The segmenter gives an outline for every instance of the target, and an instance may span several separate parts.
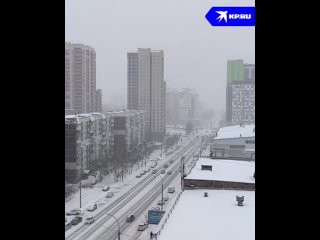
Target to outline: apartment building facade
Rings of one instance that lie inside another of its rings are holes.
[[[145,113],[141,111],[132,111],[109,112],[105,114],[99,113],[82,114],[65,116],[65,175],[66,181],[72,183],[77,182],[80,178],[82,173],[91,171],[98,162],[106,163],[112,159],[117,161],[130,160],[135,153],[139,151],[145,142]]]
[[[199,95],[192,89],[184,88],[183,90],[179,91],[175,89],[167,89],[167,96],[166,107],[167,115],[166,113],[167,121],[166,121],[168,125],[178,125],[176,124],[184,125],[188,123],[188,122],[192,122],[196,125],[199,121],[199,110],[200,106],[199,101]]]
[[[89,46],[82,44],[78,44],[66,42],[65,45],[65,109],[75,110],[76,114],[95,112],[96,108],[96,54],[95,49]]]
[[[108,148],[106,139],[108,131],[104,115],[99,113],[91,113],[93,114],[65,115],[65,177],[67,182],[75,182],[79,180],[81,172],[89,171],[94,161],[100,158],[104,158],[106,153],[105,150]]]
[[[227,86],[226,89],[226,119],[228,124],[255,124],[255,64],[244,64],[244,60],[229,60],[228,63]]]
[[[164,80],[164,52],[161,50],[156,51],[149,48],[139,48],[137,53],[128,53],[127,56],[128,60],[127,91],[127,105],[129,110],[143,110],[146,114],[146,136],[148,140],[162,141],[165,134],[166,118],[166,83]]]

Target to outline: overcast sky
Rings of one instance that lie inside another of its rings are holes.
[[[164,50],[164,74],[167,87],[179,89],[186,87],[195,89],[200,95],[200,100],[206,108],[211,108],[217,111],[223,111],[225,107],[227,64],[227,59],[242,59],[247,63],[255,63],[255,27],[212,27],[204,17],[212,6],[254,6],[254,0],[217,0],[213,1],[203,0],[80,0],[66,0],[65,19],[65,37],[68,42],[86,44],[96,49],[97,87],[102,89],[104,104],[126,102],[127,84],[127,52],[136,52],[138,48],[150,48],[156,50]]]

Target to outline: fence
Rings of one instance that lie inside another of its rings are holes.
[[[168,218],[169,219],[172,212],[180,198],[180,197],[183,192],[182,190],[177,197],[173,205],[166,216],[164,221],[161,221],[162,223],[160,228],[158,232],[157,231],[157,236],[160,236],[161,232],[162,231],[164,227],[167,222]]]

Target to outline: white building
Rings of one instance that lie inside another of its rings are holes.
[[[182,125],[186,125],[188,122],[192,122],[196,125],[199,120],[199,95],[192,89],[185,88],[179,92],[175,89],[171,89],[167,89],[166,109],[167,115],[166,114],[167,119],[166,123],[169,125],[175,125],[179,124]]]
[[[222,127],[218,130],[217,135],[213,140],[213,145],[212,143],[211,149],[215,157],[235,157],[255,159],[255,125],[242,125],[236,125],[232,126]]]
[[[153,231],[158,234],[158,240],[172,240],[181,239],[185,240],[204,239],[211,239],[228,240],[232,239],[243,240],[255,240],[255,193],[254,188],[255,180],[253,176],[255,171],[255,161],[236,161],[219,159],[212,159],[200,158],[196,163],[191,172],[184,180],[184,186],[188,185],[193,181],[193,185],[192,189],[185,187],[173,209],[167,210],[159,225],[152,225]],[[243,206],[238,206],[237,196],[243,196]],[[203,169],[203,166],[211,166],[213,170]],[[235,188],[238,190],[225,190]]]

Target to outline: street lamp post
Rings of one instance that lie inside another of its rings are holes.
[[[114,218],[116,221],[118,225],[118,235],[117,233],[118,237],[118,240],[120,240],[120,226],[117,218],[113,215],[109,213],[106,214]]]
[[[81,157],[81,165],[80,180],[80,209],[82,205],[81,202],[81,193],[82,183],[82,179],[83,165],[83,160]]]
[[[183,185],[184,171],[184,161],[185,157],[183,157],[185,156],[181,157],[181,188],[183,191]]]
[[[161,200],[161,211],[163,211],[163,179],[159,173],[159,177],[161,177],[162,183],[161,191],[162,189],[161,197],[162,195]]]

